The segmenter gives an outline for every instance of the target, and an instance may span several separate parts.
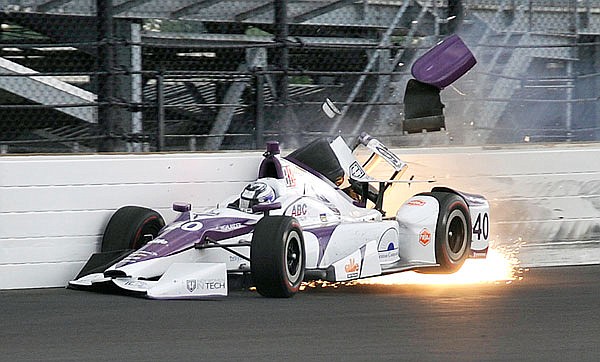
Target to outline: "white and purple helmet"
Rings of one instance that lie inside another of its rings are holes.
[[[247,185],[242,192],[240,196],[239,209],[251,211],[252,207],[258,204],[274,202],[275,198],[275,192],[272,187],[268,185],[264,182],[259,181],[255,181]]]

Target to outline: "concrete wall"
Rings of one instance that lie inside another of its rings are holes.
[[[437,183],[484,195],[491,201],[492,233],[495,244],[520,248],[520,258],[523,265],[538,266],[600,263],[600,145],[550,145],[513,148],[460,148],[398,151],[412,163],[408,173],[412,171],[420,175],[436,175]]]
[[[247,153],[120,155],[0,156],[0,289],[51,286],[62,286],[77,273],[89,256],[99,249],[102,232],[112,212],[120,206],[131,204],[147,206],[159,210],[168,221],[176,215],[170,209],[172,201],[186,201],[198,206],[211,206],[227,196],[239,191],[245,183],[256,177],[261,152]],[[439,185],[451,186],[470,192],[484,194],[492,203],[492,235],[497,246],[521,247],[521,258],[524,265],[550,265],[600,263],[600,145],[561,146],[506,148],[436,148],[424,150],[412,149],[395,150],[410,166],[406,176],[415,175],[416,179],[435,176]],[[392,211],[409,195],[432,188],[432,184],[413,184],[394,188],[388,195],[385,207]]]
[[[249,180],[256,177],[260,154],[219,153],[215,154],[43,156],[10,156],[0,157],[0,288],[55,286],[63,285],[76,274],[92,253],[98,251],[104,227],[114,210],[123,205],[139,205],[151,207],[159,211],[167,219],[171,219],[176,215],[170,209],[173,201],[186,201],[198,205],[212,205],[240,189]]]

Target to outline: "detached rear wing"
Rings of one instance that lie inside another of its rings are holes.
[[[411,69],[414,79],[410,79],[405,90],[404,103],[404,112],[403,131],[409,133],[417,133],[425,131],[439,131],[445,128],[445,119],[443,111],[444,106],[440,98],[440,91],[454,82],[470,70],[476,63],[475,57],[458,35],[452,35],[440,42],[415,61]]]

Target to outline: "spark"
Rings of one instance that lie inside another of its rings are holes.
[[[514,280],[518,280],[522,271],[518,266],[518,259],[510,254],[505,254],[497,250],[491,249],[485,259],[468,259],[462,267],[456,272],[452,274],[423,274],[412,271],[371,278],[359,281],[362,284],[379,284],[386,285],[407,284],[430,285],[457,284],[503,283],[510,283]]]
[[[497,246],[489,249],[486,259],[468,259],[458,271],[452,274],[423,274],[412,271],[403,272],[382,276],[344,282],[310,281],[302,284],[301,289],[350,287],[358,284],[369,285],[458,285],[481,284],[510,284],[514,281],[523,280],[523,275],[528,269],[520,267],[518,257],[519,245],[510,246]]]

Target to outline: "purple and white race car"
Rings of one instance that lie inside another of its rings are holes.
[[[132,206],[122,207],[111,217],[104,234],[101,253],[94,254],[77,277],[68,284],[71,288],[99,290],[109,287],[152,298],[192,298],[227,295],[229,279],[246,277],[261,295],[269,297],[292,297],[306,280],[346,281],[416,269],[423,272],[446,273],[457,271],[468,257],[485,257],[488,249],[489,223],[489,204],[483,197],[464,193],[445,187],[434,187],[431,192],[417,194],[405,202],[394,215],[387,217],[383,210],[384,193],[393,183],[412,183],[420,181],[399,179],[407,165],[378,140],[364,134],[357,140],[372,153],[365,163],[361,165],[341,136],[333,140],[319,139],[283,157],[276,142],[270,142],[259,169],[257,180],[247,185],[242,191],[213,208],[195,211],[187,203],[174,203],[173,209],[181,213],[174,222],[166,226],[161,216],[153,210]],[[379,180],[369,176],[365,170],[382,159],[394,169],[390,179]]]
[[[193,211],[190,204],[174,203],[173,209],[181,213],[174,222],[166,226],[161,215],[150,209],[132,206],[122,207],[112,216],[104,233],[101,252],[93,255],[76,278],[68,284],[73,288],[99,290],[109,288],[153,298],[191,298],[226,295],[230,280],[250,281],[261,295],[269,297],[292,297],[304,280],[346,281],[411,270],[427,272],[449,273],[458,270],[468,257],[483,257],[487,255],[490,219],[488,202],[481,196],[463,193],[447,187],[438,187],[410,198],[391,216],[386,215],[383,207],[384,195],[391,185],[398,183],[412,184],[420,181],[399,179],[408,166],[378,140],[363,133],[350,148],[340,136],[332,141],[320,138],[282,158],[276,142],[269,142],[256,179],[237,194],[210,209]],[[451,36],[438,44],[415,62],[412,71],[414,78],[408,82],[404,102],[405,117],[403,128],[405,132],[435,131],[443,128],[444,121],[440,90],[468,71],[476,63],[473,55],[458,36]],[[381,180],[365,172],[382,160],[391,166],[392,177]],[[372,154],[362,165],[352,153],[361,144]],[[331,118],[340,113],[328,99],[322,108]]]

